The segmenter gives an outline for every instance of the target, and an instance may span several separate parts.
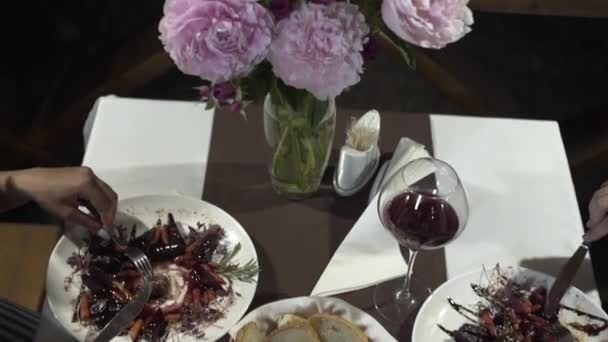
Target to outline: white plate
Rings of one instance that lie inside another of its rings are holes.
[[[305,317],[318,313],[334,314],[348,320],[362,329],[363,329],[371,341],[392,342],[397,340],[386,331],[384,327],[368,314],[340,299],[329,297],[297,297],[295,298],[285,299],[266,304],[256,309],[243,318],[237,325],[230,330],[230,336],[234,339],[242,326],[250,322],[255,321],[263,332],[267,333],[276,327],[277,322],[282,315],[290,313]]]
[[[477,304],[481,300],[471,289],[471,283],[487,285],[488,275],[494,269],[481,269],[458,276],[446,282],[433,292],[420,309],[415,322],[412,335],[412,342],[442,342],[453,341],[436,325],[440,324],[450,330],[455,330],[465,323],[465,319],[449,305],[447,298],[451,298],[456,302],[465,306]],[[561,303],[599,317],[608,319],[608,315],[580,290],[572,286],[563,297]],[[548,275],[521,267],[501,267],[501,272],[506,276],[517,281],[531,281],[533,285],[549,288],[555,279]],[[608,341],[608,331],[604,330],[599,336],[589,337],[576,331],[572,331],[579,342],[588,341]],[[562,324],[575,321],[586,323],[585,319],[563,309],[558,316]]]
[[[243,246],[233,261],[240,263],[245,263],[253,258],[257,262],[257,255],[253,244],[249,236],[239,223],[222,209],[203,201],[188,197],[165,195],[145,195],[121,200],[118,204],[118,213],[115,222],[130,227],[136,222],[139,235],[147,228],[152,227],[159,218],[166,223],[167,213],[172,212],[177,222],[196,227],[196,222],[220,224],[226,232],[225,241],[232,247],[239,243]],[[72,318],[74,311],[74,301],[78,294],[78,289],[81,283],[79,276],[74,277],[74,282],[66,292],[65,287],[65,279],[71,274],[72,269],[66,262],[67,258],[82,245],[82,239],[86,234],[86,229],[73,227],[59,241],[53,251],[49,261],[47,276],[46,290],[50,307],[56,319],[79,341],[83,341],[89,330],[76,323],[72,323]],[[235,296],[234,303],[227,309],[225,318],[221,319],[212,326],[204,329],[205,337],[201,339],[177,334],[175,340],[186,342],[193,341],[215,341],[224,335],[241,318],[248,308],[255,294],[257,283],[257,275],[254,283],[234,282],[234,290],[241,296]],[[127,336],[115,338],[111,341],[131,341]]]

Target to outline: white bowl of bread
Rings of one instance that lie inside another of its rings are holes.
[[[315,314],[307,318],[308,319],[292,314],[285,314],[279,321],[276,329],[268,333],[263,333],[256,322],[249,322],[238,331],[235,342],[368,342],[369,340],[366,334],[358,327],[352,323],[338,316],[326,314]]]
[[[231,341],[236,342],[357,342],[380,341],[396,341],[379,323],[366,313],[339,299],[328,297],[299,297],[279,301],[267,304],[258,308],[247,315],[230,331]]]

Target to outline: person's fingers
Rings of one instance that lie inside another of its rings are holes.
[[[65,220],[71,223],[86,227],[90,230],[95,233],[102,228],[102,224],[97,220],[93,217],[81,211],[76,208],[71,208],[67,213]]]
[[[606,217],[602,220],[596,225],[592,227],[585,233],[583,237],[584,241],[588,243],[596,241],[602,238],[608,234],[608,217]]]
[[[586,225],[590,228],[596,225],[601,221],[602,221],[608,211],[608,187],[603,187],[596,191],[593,196],[589,204],[589,219]]]
[[[101,228],[101,222],[90,215],[88,215],[78,209],[78,205],[75,203],[41,203],[42,206],[48,211],[58,217],[70,223],[86,227],[93,232],[95,232]]]
[[[109,215],[112,215],[112,211],[115,210],[115,203],[104,191],[97,178],[91,170],[87,168],[83,168],[84,176],[83,174],[83,179],[79,186],[79,191],[80,197],[89,202],[99,214],[104,225],[111,224],[113,220],[108,220]]]
[[[89,215],[99,222],[102,223],[101,217],[99,213],[95,207],[87,200],[83,198],[78,198],[73,205],[74,206],[79,207],[83,207],[87,210]]]
[[[114,190],[106,183],[101,179],[97,178],[99,185],[102,190],[110,200],[110,206],[107,212],[103,214],[101,218],[104,225],[107,229],[111,230],[113,229],[115,214],[116,216],[118,196]]]

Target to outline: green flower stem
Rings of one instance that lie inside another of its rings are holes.
[[[271,164],[271,169],[275,177],[280,178],[292,175],[297,191],[303,192],[312,191],[315,185],[309,184],[311,179],[322,176],[315,174],[323,171],[317,169],[322,167],[327,154],[326,147],[327,142],[317,141],[317,134],[309,128],[304,126],[307,122],[296,119],[287,119],[285,123],[280,125],[282,130],[280,139],[273,154]]]
[[[384,41],[395,49],[410,68],[415,69],[416,65],[414,58],[410,55],[410,51],[407,51],[405,47],[394,41],[387,33],[380,29],[373,32],[379,37],[383,39]]]
[[[269,167],[274,187],[277,192],[292,198],[302,198],[316,191],[323,175],[333,139],[335,124],[335,105],[329,106],[330,102],[317,100],[310,94],[283,86],[278,87],[276,81],[275,86],[267,99],[270,103],[266,116],[267,128],[273,130],[274,143],[272,142],[273,153]]]
[[[282,134],[275,151],[273,154],[271,163],[273,172],[275,174],[279,174],[279,170],[280,156],[284,153],[282,152],[285,147],[286,142],[289,137],[290,128],[288,124],[287,124],[283,130]]]
[[[291,155],[292,159],[292,166],[295,170],[296,184],[301,190],[304,186],[304,181],[305,183],[304,176],[302,171],[303,167],[299,143],[296,135],[292,133],[291,136],[291,147],[292,151],[293,151]]]
[[[313,144],[310,138],[304,138],[302,141],[303,147],[305,148],[307,157],[306,156],[307,164],[307,170],[310,170],[311,174],[315,169],[317,164],[317,155],[315,154]],[[324,157],[320,155],[319,155],[319,157]]]

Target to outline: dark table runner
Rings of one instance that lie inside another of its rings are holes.
[[[290,201],[276,195],[271,188],[268,169],[271,151],[265,140],[263,130],[263,117],[261,111],[253,109],[248,112],[247,121],[237,114],[218,111],[215,117],[203,198],[227,211],[239,221],[251,237],[257,249],[261,271],[256,296],[250,309],[275,300],[299,296],[308,296],[338,247],[366,207],[370,185],[355,196],[343,198],[336,195],[331,188],[331,175],[338,148],[344,143],[347,120],[353,115],[360,116],[364,112],[338,109],[335,144],[326,179],[319,193],[311,198],[300,201]],[[425,145],[432,151],[432,143],[429,116],[425,114],[383,113],[380,146],[382,153],[391,153],[401,137],[407,136]],[[425,272],[415,272],[417,277],[434,288],[446,280],[445,256],[443,250],[424,252],[418,257],[416,268]],[[375,316],[371,298],[371,288],[338,296]],[[400,341],[410,341],[410,322],[400,327],[391,326],[381,321]]]

